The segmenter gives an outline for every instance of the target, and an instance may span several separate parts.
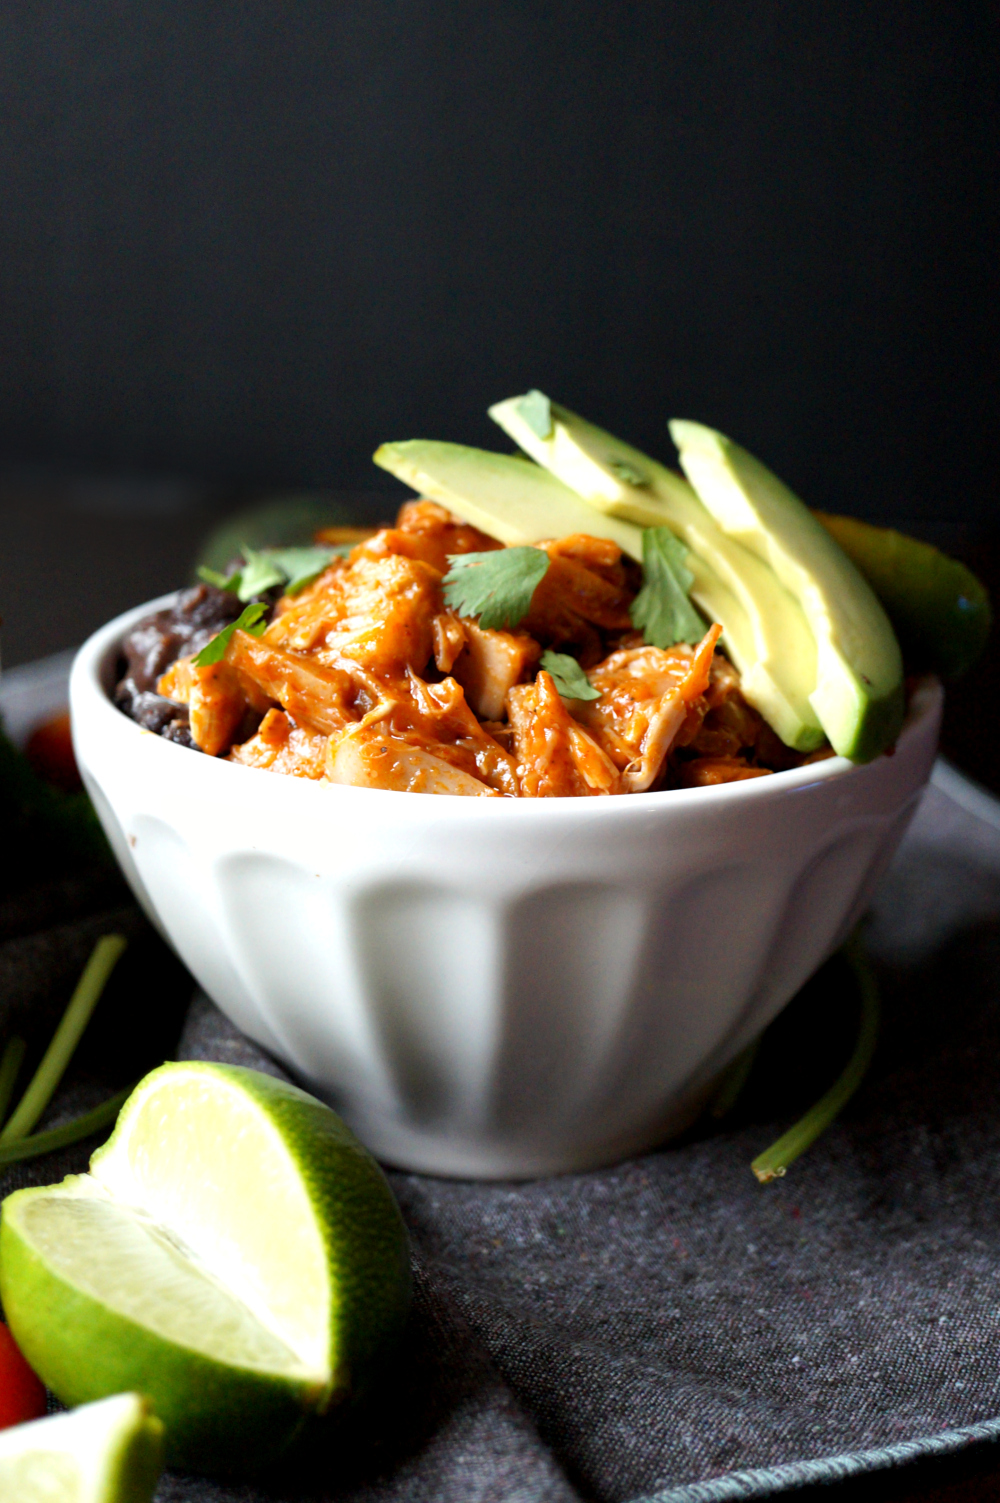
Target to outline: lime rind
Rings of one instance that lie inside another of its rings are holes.
[[[287,1447],[305,1425],[311,1397],[310,1389],[286,1372],[235,1365],[168,1339],[139,1320],[107,1305],[52,1264],[34,1247],[23,1213],[33,1197],[53,1197],[53,1191],[25,1190],[7,1198],[0,1223],[0,1294],[10,1326],[28,1362],[62,1401],[70,1405],[86,1404],[129,1388],[147,1394],[165,1427],[167,1458],[171,1464],[222,1472],[254,1467]]]
[[[230,1366],[286,1375],[306,1386],[320,1387],[326,1375],[310,1373],[296,1356],[238,1297],[193,1258],[180,1242],[133,1209],[103,1197],[89,1176],[80,1176],[68,1187],[28,1194],[15,1209],[19,1229],[51,1271],[119,1315],[143,1325],[155,1335],[208,1358],[218,1358]]]
[[[163,1065],[142,1080],[120,1115],[111,1139],[92,1156],[92,1173],[105,1184],[119,1185],[122,1198],[135,1197],[146,1213],[179,1229],[181,1219],[176,1199],[165,1205],[163,1194],[151,1195],[148,1184],[138,1193],[140,1118],[165,1083],[170,1092],[205,1082],[210,1090],[250,1105],[250,1119],[265,1124],[261,1135],[280,1147],[286,1168],[303,1190],[296,1236],[303,1236],[305,1214],[320,1240],[329,1305],[322,1317],[327,1341],[323,1362],[332,1399],[348,1388],[356,1393],[368,1386],[370,1361],[404,1322],[410,1286],[408,1239],[399,1209],[380,1167],[337,1115],[317,1099],[292,1084],[242,1067],[196,1061]],[[179,1113],[156,1120],[154,1138],[142,1146],[143,1174],[162,1180],[163,1161],[155,1158],[177,1140]],[[246,1182],[244,1205],[259,1205],[265,1197],[275,1215],[275,1175],[282,1170],[272,1161],[272,1174],[265,1185],[256,1173]],[[200,1243],[190,1225],[183,1238],[208,1267],[213,1267],[214,1249]],[[285,1288],[300,1288],[304,1269],[298,1264],[293,1274],[284,1260],[276,1269]],[[231,1286],[232,1264],[215,1270]],[[186,1136],[191,1153],[201,1133]],[[193,1179],[191,1156],[181,1167]]]
[[[208,1065],[193,1063],[160,1068],[142,1081],[124,1107],[110,1141],[92,1156],[92,1179],[113,1199],[138,1211],[181,1243],[190,1262],[226,1287],[320,1385],[330,1381],[332,1294],[327,1252],[319,1225],[323,1209],[313,1204],[295,1148],[244,1079],[231,1077]],[[295,1098],[299,1113],[322,1122],[332,1114],[299,1091]],[[260,1216],[262,1201],[268,1205],[268,1215]],[[276,1088],[265,1101],[279,1098]]]
[[[0,1497],[15,1499],[20,1503],[150,1503],[163,1465],[163,1426],[140,1395],[127,1392],[66,1414],[53,1415],[0,1433]]]
[[[11,1327],[31,1365],[65,1403],[79,1404],[130,1388],[148,1394],[166,1428],[168,1457],[173,1464],[219,1472],[249,1471],[281,1454],[313,1415],[366,1390],[379,1357],[402,1330],[409,1297],[409,1247],[399,1211],[379,1167],[329,1108],[291,1085],[240,1067],[195,1062],[162,1066],[137,1086],[108,1144],[94,1155],[91,1175],[74,1176],[57,1186],[19,1191],[6,1199],[0,1221],[0,1291]],[[297,1338],[312,1322],[318,1327],[312,1345]],[[294,1298],[302,1300],[297,1320],[290,1313]]]

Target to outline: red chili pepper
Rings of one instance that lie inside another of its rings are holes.
[[[46,1392],[44,1386],[28,1364],[6,1325],[0,1322],[0,1429],[5,1428],[41,1417],[46,1413]]]

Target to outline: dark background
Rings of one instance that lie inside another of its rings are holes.
[[[1000,12],[996,5],[788,0],[610,3],[606,0],[336,0],[53,0],[0,8],[0,167],[4,248],[0,272],[0,450],[7,460],[103,471],[139,470],[238,484],[389,486],[368,461],[379,440],[421,435],[496,444],[487,403],[536,384],[652,450],[666,452],[665,418],[692,415],[733,432],[819,505],[867,513],[987,519],[994,506],[997,202],[995,89]]]
[[[758,452],[813,505],[907,525],[979,560],[988,556],[996,502],[998,7],[927,0],[753,0],[610,3],[606,0],[335,0],[48,0],[44,6],[0,5],[0,596],[7,663],[70,645],[113,612],[179,582],[205,525],[252,494],[304,486],[381,493],[366,509],[391,511],[394,482],[369,463],[379,441],[421,435],[506,447],[484,413],[489,402],[534,384],[655,453],[669,457],[666,418],[689,415],[721,427]]]
[[[534,384],[654,453],[669,458],[666,418],[687,415],[719,426],[759,453],[813,505],[901,525],[951,548],[1000,585],[996,540],[999,7],[951,0],[348,0],[9,0],[0,6],[0,610],[8,665],[73,645],[108,617],[185,579],[200,536],[226,513],[274,490],[328,489],[365,517],[393,510],[393,482],[369,463],[379,441],[420,435],[505,447],[484,414],[488,403]],[[994,663],[951,693],[947,747],[981,778],[997,782]],[[843,1488],[850,1497],[912,1494],[911,1474]],[[1000,1498],[1000,1472],[925,1497]],[[924,1469],[923,1488],[948,1479]]]

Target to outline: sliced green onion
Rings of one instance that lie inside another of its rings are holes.
[[[48,1048],[14,1113],[0,1134],[0,1148],[27,1137],[48,1105],[102,994],[113,969],[128,944],[122,935],[107,935],[98,941]]]
[[[5,1047],[0,1064],[0,1124],[5,1119],[11,1101],[17,1078],[27,1050],[26,1040],[17,1036],[12,1036]]]
[[[750,1077],[764,1035],[760,1035],[747,1046],[732,1062],[724,1073],[718,1090],[709,1108],[710,1115],[717,1120],[725,1117],[734,1109]]]
[[[133,1083],[90,1111],[64,1124],[7,1144],[0,1143],[0,1167],[26,1160],[69,1146],[94,1134],[115,1121],[123,1105],[135,1088]]]
[[[778,1140],[752,1162],[751,1169],[759,1182],[767,1183],[784,1175],[789,1165],[806,1151],[834,1120],[859,1087],[872,1061],[876,1048],[880,1016],[880,1003],[877,981],[859,942],[855,936],[844,947],[842,953],[855,975],[861,996],[861,1011],[858,1037],[852,1056],[833,1086]]]

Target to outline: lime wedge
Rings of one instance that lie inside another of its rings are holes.
[[[0,1497],[23,1503],[150,1503],[163,1464],[163,1427],[142,1397],[127,1392],[69,1413],[54,1415],[0,1432]]]
[[[406,1232],[388,1184],[375,1162],[330,1109],[293,1086],[239,1067],[196,1062],[165,1065],[143,1080],[124,1106],[110,1141],[93,1155],[89,1174],[69,1177],[59,1185],[18,1191],[4,1200],[0,1234],[0,1294],[12,1330],[30,1364],[64,1402],[75,1405],[131,1388],[148,1396],[165,1429],[170,1463],[210,1471],[247,1471],[270,1460],[290,1444],[309,1418],[364,1390],[379,1356],[401,1327],[408,1301],[409,1267]]]

